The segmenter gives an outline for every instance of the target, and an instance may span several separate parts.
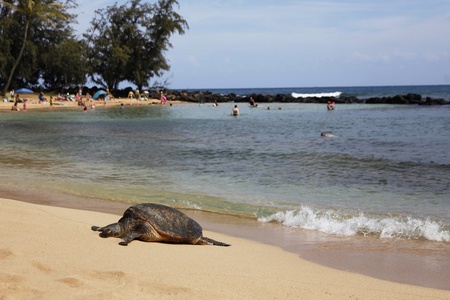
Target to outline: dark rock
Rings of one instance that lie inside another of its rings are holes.
[[[262,94],[253,94],[246,96],[239,96],[234,93],[226,94],[214,94],[209,91],[187,91],[165,90],[166,97],[171,100],[179,100],[188,102],[203,103],[212,103],[216,101],[219,103],[231,102],[242,103],[249,103],[250,97],[254,99],[256,103],[271,103],[275,102],[280,103],[321,103],[325,104],[329,101],[338,104],[363,103],[368,104],[400,104],[404,105],[408,104],[425,105],[441,105],[450,104],[450,102],[443,99],[435,99],[428,97],[424,99],[420,94],[414,94],[398,95],[390,97],[375,97],[364,99],[360,99],[354,96],[341,96],[337,98],[333,97],[317,97],[295,98],[289,94],[278,94],[274,95]]]

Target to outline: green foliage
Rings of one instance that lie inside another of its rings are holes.
[[[4,95],[10,88],[42,86],[42,88],[54,90],[71,86],[83,86],[89,74],[94,83],[116,89],[121,82],[128,81],[140,87],[147,86],[153,77],[159,77],[171,67],[163,54],[172,46],[169,40],[172,34],[184,34],[184,30],[188,27],[187,22],[173,10],[179,3],[174,0],[160,0],[155,3],[140,2],[142,0],[131,0],[120,6],[116,4],[97,11],[89,29],[84,35],[84,41],[75,37],[71,26],[75,21],[75,16],[67,11],[76,7],[74,0],[0,0],[0,86]]]
[[[0,0],[0,6],[2,17],[0,24],[1,28],[3,43],[1,47],[5,54],[0,65],[0,74],[3,87],[3,95],[9,89],[11,82],[14,87],[18,85],[36,85],[40,77],[41,64],[40,57],[45,53],[47,53],[68,37],[68,24],[73,21],[75,16],[68,13],[67,10],[76,6],[72,0],[61,2],[57,0]]]
[[[41,79],[43,79],[44,87],[49,90],[57,90],[61,88],[66,88],[72,85],[83,86],[86,81],[86,77],[87,71],[85,51],[86,47],[83,42],[71,37],[51,49],[42,56],[41,61],[42,66],[41,70]]]
[[[120,6],[116,4],[96,11],[96,16],[87,32],[84,36],[88,44],[88,59],[92,69],[90,74],[93,81],[97,84],[117,89],[119,83],[126,80],[136,85],[140,90],[144,86],[148,86],[151,78],[162,75],[164,71],[169,71],[170,67],[163,54],[172,46],[169,41],[170,36],[175,33],[184,34],[184,29],[188,27],[187,22],[178,14],[174,10],[174,6],[179,4],[174,0],[160,0],[153,4],[143,3],[139,0],[132,0]]]

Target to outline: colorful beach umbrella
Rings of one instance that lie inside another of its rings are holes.
[[[34,92],[30,89],[25,88],[21,88],[17,90],[16,89],[16,93],[32,93]]]
[[[93,96],[93,99],[98,99],[99,97],[99,96],[103,95],[107,95],[106,91],[102,90],[97,91]]]

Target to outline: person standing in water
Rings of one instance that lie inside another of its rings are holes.
[[[232,110],[232,116],[239,116],[240,114],[239,110],[237,106],[236,104]]]
[[[165,106],[167,101],[167,99],[163,92],[161,91],[160,95],[161,105]]]
[[[335,102],[328,101],[327,106],[327,110],[334,110],[335,108]]]

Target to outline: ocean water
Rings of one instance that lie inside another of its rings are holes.
[[[45,190],[57,193],[104,199],[127,203],[156,202],[178,207],[236,216],[263,223],[270,222],[320,233],[330,236],[365,237],[450,243],[450,105],[438,106],[365,105],[359,104],[338,105],[335,111],[327,111],[326,106],[318,104],[273,104],[252,108],[240,103],[240,117],[229,116],[234,103],[224,103],[217,107],[204,103],[198,104],[168,106],[98,107],[83,114],[80,109],[15,112],[0,112],[0,188],[12,190]],[[338,92],[360,96],[400,94],[391,87],[368,88],[352,92],[347,88],[283,89],[283,93],[318,93]],[[450,96],[450,85],[399,90],[444,98]],[[251,90],[257,93],[280,93],[279,89]],[[213,92],[253,93],[248,91],[230,89]],[[329,133],[329,137],[320,137],[322,131]]]

